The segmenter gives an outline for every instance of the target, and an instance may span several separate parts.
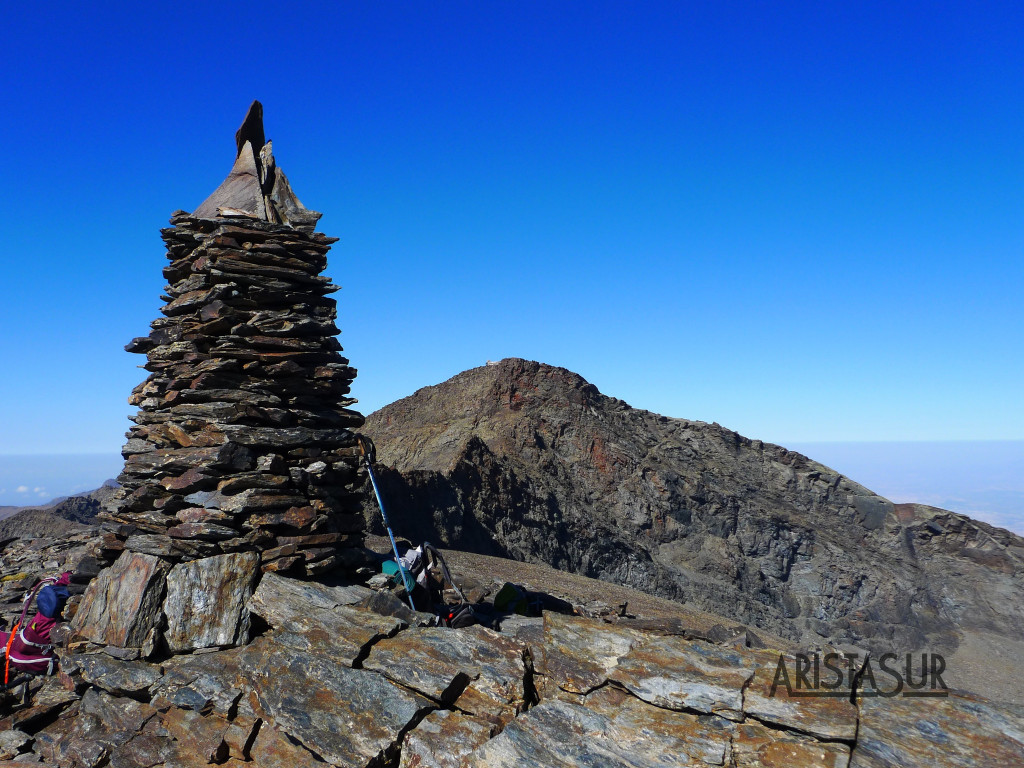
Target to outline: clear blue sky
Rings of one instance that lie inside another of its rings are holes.
[[[158,232],[174,209],[196,207],[227,173],[233,159],[233,135],[251,99],[260,98],[278,161],[306,206],[325,212],[319,229],[339,238],[328,271],[339,284],[341,341],[359,373],[354,392],[366,412],[487,360],[517,355],[571,368],[610,394],[666,415],[719,422],[748,436],[777,442],[1024,439],[1024,261],[1024,5],[1007,3],[705,3],[200,3],[98,5],[58,3],[6,7],[1,55],[3,77],[0,322],[0,453],[117,453],[127,424],[127,395],[145,374],[121,347],[158,316],[165,258]]]

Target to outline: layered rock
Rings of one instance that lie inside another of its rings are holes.
[[[147,355],[148,378],[134,390],[129,402],[140,407],[123,452],[126,460],[118,496],[108,508],[105,519],[125,525],[126,548],[177,562],[248,550],[259,554],[262,569],[317,574],[338,565],[337,548],[359,542],[360,521],[352,492],[358,467],[352,430],[363,422],[347,394],[356,372],[340,354],[335,301],[327,296],[338,288],[321,274],[332,239],[312,231],[319,214],[301,207],[263,139],[262,108],[255,102],[237,136],[237,160],[226,182],[192,215],[178,211],[162,234],[168,250],[166,302],[148,337],[136,338],[126,349]]]
[[[370,610],[365,586],[328,586],[266,573],[247,605],[262,623],[259,637],[245,647],[174,656],[158,664],[112,656],[112,648],[63,655],[61,676],[32,682],[26,706],[0,696],[0,758],[69,766],[196,766],[245,762],[255,768],[332,766],[450,768],[518,766],[654,768],[667,765],[764,768],[796,765],[823,768],[883,766],[982,767],[1018,764],[1024,754],[1024,721],[1019,710],[943,689],[938,697],[878,697],[863,680],[837,698],[794,695],[784,686],[772,691],[781,653],[696,640],[684,611],[675,617],[639,616],[605,620],[547,611],[539,618],[504,617],[495,629],[422,627]]]
[[[355,374],[337,339],[335,285],[323,274],[332,239],[313,231],[320,215],[301,206],[263,138],[262,107],[255,101],[236,137],[236,162],[226,181],[192,214],[178,211],[162,234],[167,250],[165,303],[148,336],[134,339],[125,349],[146,355],[149,377],[133,391],[130,402],[140,407],[123,450],[126,465],[118,480],[121,485],[101,516],[108,530],[100,549],[109,562],[117,558],[122,577],[101,578],[86,599],[80,633],[94,642],[140,644],[142,637],[161,633],[170,652],[245,642],[249,631],[243,603],[251,592],[256,570],[312,575],[335,570],[362,541],[362,518],[358,508],[359,464],[354,432],[363,420],[348,394]],[[204,593],[231,590],[237,603],[221,627],[200,627]],[[119,594],[154,594],[155,610],[140,612]],[[139,569],[140,558],[152,558],[158,565]],[[99,610],[99,605],[127,607],[124,612]]]

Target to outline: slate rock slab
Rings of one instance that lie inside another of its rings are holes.
[[[250,598],[259,563],[259,555],[254,552],[239,552],[196,560],[176,565],[167,576],[167,594],[163,608],[167,621],[165,639],[170,650],[175,653],[204,648],[242,644],[249,640],[250,618],[246,604]]]
[[[724,721],[714,717],[715,723],[706,723],[696,716],[654,708],[628,696],[617,711],[603,706],[600,711],[581,705],[559,700],[546,701],[515,719],[498,735],[473,752],[465,761],[466,768],[510,768],[522,766],[609,768],[664,768],[682,766],[724,766],[729,744],[729,731],[716,725]],[[656,718],[651,723],[646,718],[649,713]]]
[[[1024,713],[1002,709],[973,696],[952,694],[945,698],[872,697],[860,699],[860,728],[849,768],[925,768],[982,768],[1024,765]]]
[[[394,637],[380,642],[372,648],[362,666],[445,704],[455,703],[458,708],[478,716],[506,720],[522,709],[525,703],[526,648],[516,641],[479,625],[460,629],[440,627],[407,629]]]
[[[253,764],[262,768],[324,768],[327,764],[320,760],[277,728],[264,724],[260,729],[252,746],[250,752]]]
[[[803,768],[848,768],[850,757],[850,749],[848,745],[832,742],[822,742],[800,734],[770,729],[754,721],[748,721],[736,725],[732,738],[732,758],[736,768],[789,768],[794,765]]]
[[[464,757],[492,737],[496,729],[494,724],[472,716],[448,710],[439,710],[429,714],[417,727],[406,736],[402,749],[400,768],[461,768]]]
[[[249,610],[266,621],[270,626],[281,629],[275,635],[277,641],[300,652],[323,654],[336,663],[343,663],[350,666],[364,653],[367,646],[382,638],[395,634],[405,624],[400,619],[350,607],[351,591],[283,577],[274,573],[265,573],[249,603]]]
[[[845,698],[835,697],[810,697],[790,696],[786,687],[780,683],[772,696],[772,687],[779,665],[779,655],[760,651],[752,656],[756,665],[755,675],[744,695],[743,712],[766,723],[810,734],[820,739],[852,741],[857,737],[858,708]],[[794,658],[785,656],[784,663],[789,671],[795,669]]]
[[[173,707],[181,709],[216,713],[223,717],[228,717],[244,692],[239,662],[243,649],[230,649],[222,651],[197,655],[175,657],[165,664],[164,675],[152,688],[152,705],[162,709]]]
[[[18,754],[24,746],[31,742],[32,737],[22,731],[15,729],[11,729],[0,732],[0,760],[7,760]]]
[[[152,706],[129,699],[114,697],[104,692],[90,689],[83,696],[78,708],[77,717],[61,719],[36,734],[36,746],[47,761],[65,765],[97,766],[105,759],[111,750],[128,742],[156,712]]]
[[[582,618],[551,612],[544,612],[544,670],[561,689],[573,693],[584,694],[605,683],[621,659],[644,640],[644,636],[638,632],[608,624],[600,620]]]
[[[169,565],[154,556],[126,551],[122,553],[115,563],[90,582],[71,624],[73,631],[93,642],[124,647],[141,647],[150,631],[158,624]]]
[[[114,695],[136,697],[146,691],[163,676],[160,667],[140,661],[124,661],[101,654],[84,654],[76,656],[74,660],[81,671],[84,680]]]
[[[698,640],[689,640],[676,636],[651,636],[621,659],[608,678],[622,685],[638,697],[658,706],[677,710],[688,709],[738,720],[743,719],[743,688],[754,675],[754,665],[748,656]]]
[[[336,766],[363,766],[396,755],[403,733],[434,707],[429,700],[396,686],[377,673],[336,664],[317,654],[302,653],[268,642],[264,636],[249,646],[240,659],[243,674],[248,678],[257,699],[261,717],[271,722],[309,750]]]

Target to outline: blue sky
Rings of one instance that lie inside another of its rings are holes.
[[[666,415],[718,422],[753,438],[776,442],[1024,440],[1022,397],[1024,164],[1024,7],[1017,3],[705,3],[539,3],[149,4],[115,8],[57,2],[35,11],[24,3],[5,10],[2,142],[4,162],[0,328],[0,454],[117,453],[127,424],[127,395],[144,373],[121,347],[158,316],[164,258],[158,231],[173,210],[195,208],[231,168],[234,132],[252,98],[260,98],[278,161],[306,206],[325,212],[319,229],[339,238],[328,271],[337,281],[342,344],[360,373],[353,390],[365,412],[487,360],[517,355],[571,368],[610,394]]]

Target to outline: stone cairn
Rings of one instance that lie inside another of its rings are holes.
[[[192,214],[176,211],[162,237],[167,246],[166,301],[148,336],[134,339],[125,349],[147,355],[148,378],[134,390],[129,402],[140,407],[123,450],[126,465],[118,480],[122,487],[101,515],[106,527],[100,554],[115,564],[94,583],[75,624],[93,641],[125,646],[154,645],[154,632],[165,619],[170,650],[244,642],[245,627],[237,623],[260,570],[315,576],[351,563],[363,541],[358,489],[362,481],[354,430],[364,422],[348,395],[356,372],[340,354],[335,301],[327,295],[339,289],[321,274],[333,239],[313,231],[320,214],[302,207],[264,140],[261,104],[254,102],[236,136],[236,162],[225,182]],[[195,600],[224,591],[234,593],[235,625],[196,643],[212,617],[197,616],[192,624],[181,625],[183,615],[197,612]]]

